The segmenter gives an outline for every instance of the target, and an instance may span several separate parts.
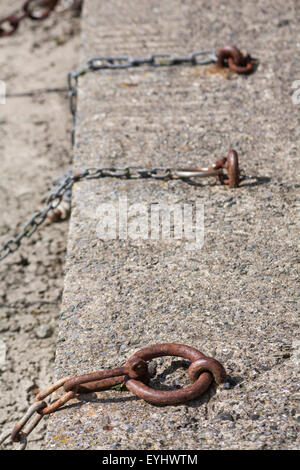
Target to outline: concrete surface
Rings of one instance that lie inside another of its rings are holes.
[[[181,54],[201,49],[215,49],[228,43],[247,50],[261,61],[256,73],[248,77],[216,72],[214,68],[184,66],[154,69],[146,66],[138,69],[89,73],[80,79],[79,101],[74,168],[109,165],[207,165],[226,154],[230,145],[239,152],[241,166],[248,177],[239,189],[233,190],[217,185],[213,179],[202,181],[198,187],[179,182],[98,180],[78,183],[75,188],[68,244],[65,284],[55,366],[56,378],[122,365],[135,350],[154,343],[175,341],[191,345],[220,360],[229,374],[226,384],[185,405],[174,407],[153,406],[126,392],[113,391],[83,396],[50,417],[48,427],[48,449],[291,449],[297,446],[296,380],[299,363],[295,286],[296,274],[296,243],[299,208],[297,204],[296,161],[299,144],[299,106],[292,103],[292,83],[299,78],[299,14],[293,1],[228,1],[134,0],[101,2],[90,0],[84,6],[81,57],[81,64],[92,56],[111,55],[143,56],[153,52],[172,52]],[[100,240],[97,231],[97,210],[102,202],[117,202],[120,195],[128,197],[128,204],[168,202],[205,204],[205,239],[202,249],[188,251],[184,241]],[[188,383],[186,369],[178,367],[182,362],[168,358],[157,362],[157,375],[151,384],[162,388]]]

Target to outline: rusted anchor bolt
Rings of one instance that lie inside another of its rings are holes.
[[[231,188],[236,188],[239,186],[240,178],[240,173],[238,159],[238,155],[236,151],[232,149],[230,149],[227,156],[221,159],[216,162],[214,167],[217,169],[227,169],[227,177],[222,173],[217,176],[221,184],[227,184]]]

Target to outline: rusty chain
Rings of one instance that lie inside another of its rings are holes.
[[[0,22],[0,38],[3,37],[10,36],[16,32],[21,22],[26,19],[30,19],[34,21],[41,21],[47,18],[54,10],[58,4],[60,0],[26,0],[22,8],[22,13],[18,15],[13,14],[1,19]]]
[[[26,448],[28,436],[39,423],[43,417],[58,410],[68,402],[83,393],[89,393],[110,390],[119,386],[123,386],[137,396],[149,403],[164,405],[175,405],[182,404],[199,397],[214,383],[219,385],[226,381],[226,372],[223,366],[217,360],[206,356],[198,350],[187,345],[172,343],[164,343],[149,346],[134,353],[127,361],[124,366],[113,369],[107,369],[83,375],[72,377],[65,377],[37,395],[34,402],[28,409],[23,417],[14,427],[12,431],[3,433],[0,437],[0,445],[9,438],[13,442],[19,442],[21,451]],[[153,359],[166,356],[180,357],[190,361],[188,372],[191,384],[181,389],[163,391],[155,389],[149,386],[151,375],[147,363]],[[61,388],[65,391],[63,395],[49,404],[44,401],[47,397]]]
[[[48,218],[50,220],[56,220],[60,218],[60,212],[64,209],[59,206],[66,194],[69,200],[73,184],[84,179],[96,179],[108,177],[124,179],[138,179],[173,180],[177,179],[188,180],[195,177],[200,178],[211,176],[215,176],[222,184],[226,184],[231,188],[235,188],[239,185],[240,175],[237,152],[232,149],[228,151],[228,156],[216,161],[216,163],[210,167],[206,168],[168,168],[162,167],[146,168],[131,166],[121,168],[109,167],[93,167],[87,168],[80,172],[64,177],[62,181],[48,196],[45,201],[45,207],[33,214],[25,224],[20,234],[5,241],[0,248],[0,262],[10,254],[18,250],[23,239],[31,237],[42,223]]]

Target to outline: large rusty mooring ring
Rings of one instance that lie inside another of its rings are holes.
[[[198,397],[205,392],[214,380],[218,384],[225,381],[226,374],[225,370],[221,364],[213,358],[209,358],[196,349],[182,344],[168,343],[164,343],[147,347],[135,353],[129,360],[140,359],[144,361],[148,361],[158,357],[169,356],[181,357],[192,362],[188,371],[192,384],[181,389],[173,390],[155,390],[139,380],[133,379],[128,376],[125,377],[125,383],[127,388],[133,393],[146,401],[154,404],[169,405],[181,404]]]

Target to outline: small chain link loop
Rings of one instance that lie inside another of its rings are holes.
[[[20,16],[12,15],[7,17],[0,20],[0,38],[14,34],[17,30],[20,24],[24,19],[28,18],[34,21],[40,21],[46,19],[56,7],[60,0],[26,0],[22,8],[23,12]]]

